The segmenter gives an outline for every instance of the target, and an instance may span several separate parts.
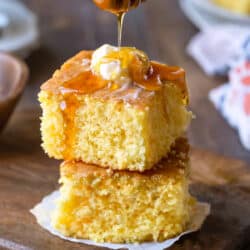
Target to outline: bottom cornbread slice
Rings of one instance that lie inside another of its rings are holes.
[[[188,154],[189,150],[188,144],[185,139],[179,139],[166,159],[162,160],[153,170],[149,170],[143,173],[124,171],[116,171],[102,168],[84,163],[71,161],[65,162],[61,165],[61,175],[60,182],[62,185],[60,190],[61,195],[57,203],[56,209],[52,215],[52,225],[65,236],[88,239],[98,242],[111,242],[115,243],[151,241],[161,241],[174,236],[184,231],[189,220],[191,208],[194,201],[189,194],[187,177],[189,160]]]

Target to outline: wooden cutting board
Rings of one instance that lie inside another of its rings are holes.
[[[12,121],[8,128],[2,136],[0,142],[0,249],[12,249],[19,250],[37,249],[46,250],[101,249],[96,247],[81,245],[65,241],[53,236],[41,228],[36,222],[34,218],[28,211],[46,195],[58,187],[57,183],[59,162],[48,159],[42,151],[40,147],[40,139],[39,126],[37,117],[31,114],[37,113],[37,109],[33,112],[19,112]],[[225,158],[202,150],[192,149],[191,192],[202,201],[210,202],[212,207],[211,214],[199,232],[186,236],[171,248],[171,250],[244,250],[250,249],[250,169],[247,165],[240,161]]]

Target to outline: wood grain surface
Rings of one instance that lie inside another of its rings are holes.
[[[37,95],[40,86],[64,60],[82,49],[93,49],[104,43],[116,43],[116,35],[114,31],[116,27],[115,18],[96,9],[90,0],[23,0],[30,8],[38,14],[41,32],[40,48],[32,53],[27,61],[31,71],[31,76],[29,84],[17,109],[4,132],[0,135],[0,249],[70,250],[79,249],[98,249],[91,246],[84,246],[64,241],[51,235],[38,226],[29,210],[45,195],[57,188],[58,170],[59,162],[49,159],[42,151],[40,147],[40,140],[39,121],[40,111],[37,100]],[[170,249],[187,250],[250,250],[250,169],[244,161],[233,160],[207,152],[207,149],[235,158],[250,162],[250,154],[242,148],[235,131],[229,127],[207,99],[208,91],[224,81],[226,79],[215,79],[206,77],[200,69],[185,53],[185,47],[190,39],[197,31],[187,20],[180,11],[177,0],[149,0],[143,7],[130,13],[125,21],[124,44],[136,46],[141,49],[146,51],[152,58],[172,64],[177,64],[185,68],[188,73],[189,86],[191,91],[191,107],[197,117],[193,122],[189,132],[190,141],[197,148],[203,148],[203,150],[193,149],[192,156],[191,191],[201,200],[210,202],[212,206],[212,213],[200,231],[184,238]]]

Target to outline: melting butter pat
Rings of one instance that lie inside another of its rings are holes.
[[[113,81],[119,84],[130,83],[134,80],[131,74],[136,67],[136,69],[140,68],[140,73],[145,74],[148,70],[150,66],[150,62],[148,58],[144,53],[140,51],[135,48],[125,47],[120,48],[109,45],[106,44],[97,49],[93,54],[91,62],[91,68],[93,73],[101,76],[103,79]]]

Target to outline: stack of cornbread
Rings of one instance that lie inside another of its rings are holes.
[[[104,45],[95,51],[83,51],[66,62],[42,87],[39,96],[43,112],[41,128],[44,149],[50,157],[64,160],[60,168],[60,197],[52,217],[53,227],[66,236],[89,239],[99,242],[108,242],[121,243],[151,241],[162,241],[183,232],[186,228],[194,202],[188,191],[189,146],[186,139],[182,137],[191,119],[191,112],[187,111],[188,93],[185,80],[185,72],[180,67],[172,67],[149,60],[145,53],[134,48],[119,48],[108,45]]]

